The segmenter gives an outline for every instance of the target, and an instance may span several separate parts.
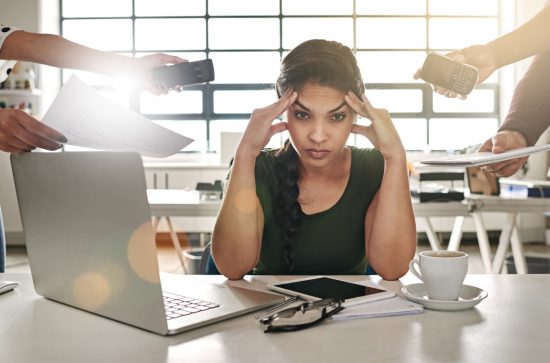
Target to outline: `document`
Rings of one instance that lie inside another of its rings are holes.
[[[116,103],[106,98],[73,75],[68,82],[64,85],[43,118],[43,123],[63,134],[68,140],[67,144],[83,147],[114,151],[135,151],[144,156],[155,157],[165,157],[176,153],[192,142],[193,140],[156,124],[143,116]]]
[[[466,154],[459,154],[423,160],[420,162],[423,164],[435,166],[443,166],[447,167],[451,166],[458,167],[467,167],[480,166],[527,156],[536,153],[550,150],[550,144],[545,144],[543,145],[539,145],[511,150],[501,153],[496,154],[491,152],[478,152]]]
[[[399,296],[395,296],[387,299],[355,305],[350,307],[347,307],[339,313],[332,316],[332,319],[337,320],[381,317],[414,314],[423,312],[424,308],[421,304],[417,304]]]

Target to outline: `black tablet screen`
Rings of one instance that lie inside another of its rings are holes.
[[[338,280],[325,277],[289,283],[277,284],[276,286],[299,293],[323,299],[326,298],[334,298],[340,300],[344,300],[384,292],[384,290]]]

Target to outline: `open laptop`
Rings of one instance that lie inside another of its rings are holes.
[[[280,295],[220,284],[208,284],[197,280],[197,276],[163,274],[161,289],[154,234],[146,191],[145,176],[141,158],[137,153],[115,152],[75,152],[53,153],[34,152],[10,156],[27,249],[35,290],[44,297],[134,326],[164,335],[174,334],[269,306],[284,300]]]

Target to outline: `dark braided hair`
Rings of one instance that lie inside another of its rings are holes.
[[[276,90],[279,98],[289,89],[298,90],[308,82],[331,87],[345,92],[352,90],[359,98],[364,92],[364,84],[354,55],[350,48],[337,42],[318,39],[314,39],[302,43],[292,50],[282,61],[280,75],[276,83]],[[295,265],[295,248],[296,242],[294,238],[300,223],[301,207],[298,201],[299,190],[298,185],[299,174],[298,165],[298,156],[288,139],[282,148],[276,151],[276,171],[279,186],[277,200],[277,217],[282,228],[283,250],[283,262],[288,272],[293,272]]]

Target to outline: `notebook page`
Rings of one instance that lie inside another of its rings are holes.
[[[511,150],[501,153],[496,154],[489,152],[478,152],[466,154],[461,154],[451,155],[429,159],[422,160],[421,163],[423,164],[435,166],[461,166],[466,167],[486,165],[492,163],[514,159],[531,155],[532,154],[544,151],[550,150],[550,144],[545,144],[543,145],[539,145]]]

